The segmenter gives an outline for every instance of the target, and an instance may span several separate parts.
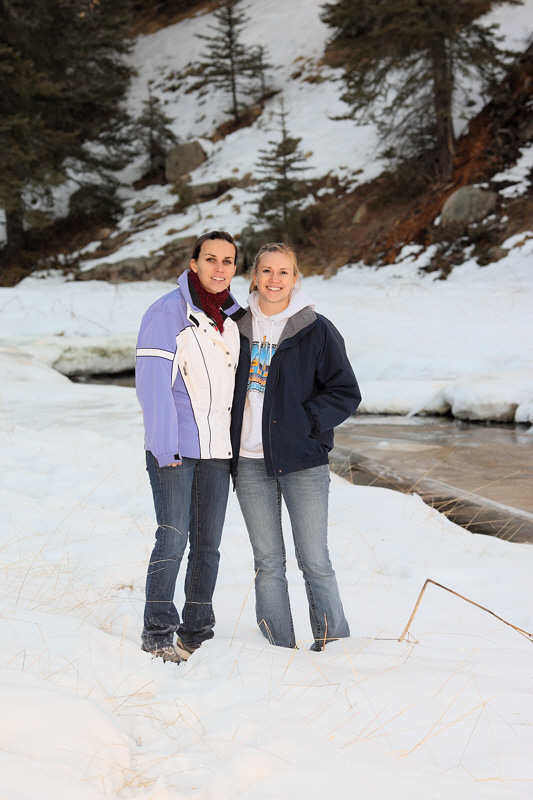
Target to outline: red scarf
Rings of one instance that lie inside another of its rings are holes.
[[[221,307],[229,296],[229,291],[226,289],[218,293],[212,293],[206,290],[201,283],[198,274],[190,270],[188,274],[188,278],[198,295],[201,307],[204,312],[213,319],[219,331],[222,333],[224,329],[224,319],[221,312]]]

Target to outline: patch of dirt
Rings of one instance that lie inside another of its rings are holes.
[[[147,173],[133,183],[133,188],[137,191],[141,190],[150,185],[166,185],[168,181],[166,180],[164,163],[160,168]]]
[[[240,120],[237,122],[233,119],[227,120],[216,128],[213,134],[208,138],[214,143],[223,139],[232,133],[240,129],[251,126],[261,115],[264,109],[263,105],[257,104],[248,107],[243,110]],[[273,91],[263,99],[268,99],[278,93]]]
[[[129,231],[125,231],[116,236],[110,235],[103,240],[98,248],[85,257],[88,259],[96,259],[108,256],[117,250],[125,241],[129,236],[131,232]],[[78,248],[73,248],[74,252]]]
[[[176,11],[176,4],[175,0],[168,0],[164,2],[157,3],[156,7],[150,11],[143,11],[137,15],[130,32],[131,37],[135,37],[141,34],[147,35],[155,33],[160,30],[171,25],[177,24],[185,19],[195,16],[200,12],[206,14],[218,8],[220,4],[219,0],[181,0],[182,10]]]

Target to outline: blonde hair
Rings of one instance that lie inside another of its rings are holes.
[[[249,272],[249,277],[250,281],[249,292],[253,292],[256,288],[255,281],[261,258],[265,253],[270,253],[277,252],[287,256],[292,262],[294,274],[297,278],[298,285],[301,279],[301,274],[298,266],[296,253],[292,247],[283,243],[266,243],[260,248],[255,257],[251,268]]]

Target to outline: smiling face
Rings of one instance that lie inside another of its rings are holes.
[[[259,306],[262,312],[268,316],[281,312],[289,305],[291,292],[296,283],[297,277],[292,260],[287,254],[280,252],[266,252],[261,255],[254,277],[254,281],[259,295]]]
[[[228,288],[236,270],[235,255],[235,245],[222,239],[209,239],[203,242],[197,259],[190,259],[190,269],[197,274],[203,287],[209,292],[215,294],[223,291]]]

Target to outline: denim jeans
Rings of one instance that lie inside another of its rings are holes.
[[[177,631],[185,644],[194,648],[213,636],[215,620],[212,603],[219,565],[219,549],[229,490],[229,459],[200,459],[182,458],[182,465],[160,467],[152,453],[147,451],[146,460],[153,496],[157,522],[156,541],[149,563],[146,582],[146,600],[142,641],[147,649],[164,647],[173,643],[173,635]],[[185,585],[185,600],[181,622],[174,601],[176,578],[188,541],[189,549]]]
[[[285,501],[290,517],[297,561],[303,576],[308,599],[311,627],[315,642],[314,649],[322,649],[328,641],[351,635],[344,614],[336,578],[330,561],[327,543],[328,498],[330,478],[328,464],[272,478],[267,475],[264,460],[239,457],[236,483],[237,494],[253,548],[255,568],[256,616],[261,631],[272,644],[291,648],[296,645],[286,577],[286,560],[281,518],[281,497]]]

